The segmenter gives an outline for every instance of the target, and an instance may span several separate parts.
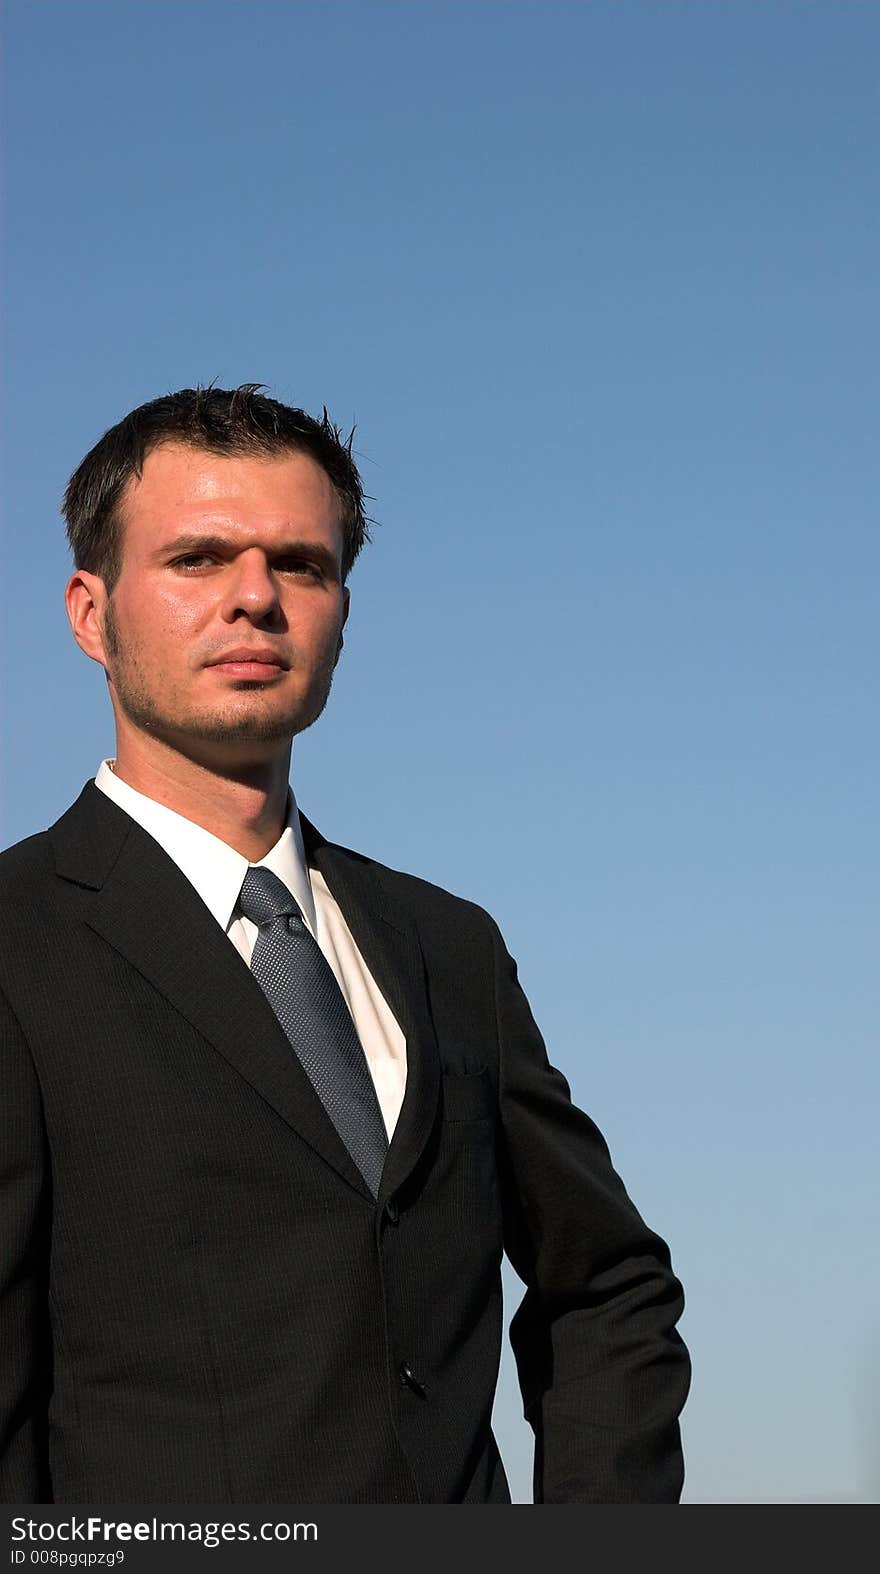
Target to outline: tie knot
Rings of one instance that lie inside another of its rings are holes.
[[[242,913],[259,927],[271,923],[278,917],[292,915],[302,920],[301,911],[295,899],[283,881],[266,867],[251,867],[245,876],[240,895],[239,902]]]

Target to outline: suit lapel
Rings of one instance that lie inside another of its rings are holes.
[[[164,996],[336,1172],[372,1204],[370,1194],[252,974],[190,884],[159,844],[92,783],[51,831],[58,875],[97,892],[86,922]],[[388,901],[376,867],[360,856],[330,844],[301,816],[308,858],[321,870],[373,975],[399,1021],[407,1040],[407,1084],[404,1102],[383,1173],[380,1199],[400,1185],[424,1146],[435,1113],[439,1080],[437,1048],[428,1006],[423,959],[414,924]]]
[[[439,1053],[429,1003],[426,969],[415,920],[389,892],[380,867],[358,854],[325,841],[311,823],[300,813],[307,862],[320,870],[343,915],[364,960],[390,1006],[407,1040],[407,1070],[405,1096],[383,1170],[380,1201],[400,1187],[422,1152],[436,1114],[440,1077]]]

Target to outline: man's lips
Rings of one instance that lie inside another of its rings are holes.
[[[240,647],[227,651],[206,664],[230,676],[268,678],[288,669],[288,664],[279,653],[269,650]]]

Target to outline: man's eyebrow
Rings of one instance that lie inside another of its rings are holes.
[[[224,555],[236,552],[240,544],[234,538],[210,533],[187,533],[179,536],[161,546],[155,555],[164,559],[176,555],[214,552]],[[278,543],[269,554],[272,559],[290,556],[308,558],[316,562],[332,573],[339,573],[339,564],[335,553],[321,542],[295,539]]]

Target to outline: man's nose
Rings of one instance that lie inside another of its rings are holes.
[[[224,616],[231,622],[243,612],[252,619],[262,619],[277,613],[280,607],[277,585],[273,574],[263,554],[255,550],[242,553],[231,566],[225,589],[224,606]]]

